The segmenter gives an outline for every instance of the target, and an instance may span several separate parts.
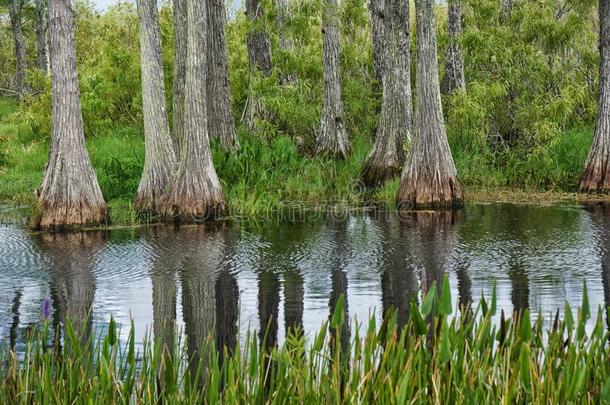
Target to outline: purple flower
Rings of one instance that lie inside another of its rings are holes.
[[[45,298],[42,304],[42,315],[44,320],[46,320],[50,317],[51,309],[51,301],[49,297]]]

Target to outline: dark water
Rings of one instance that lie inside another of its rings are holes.
[[[593,309],[610,303],[610,207],[485,205],[467,207],[456,213],[413,213],[400,218],[390,213],[364,213],[305,221],[241,222],[211,226],[184,227],[179,230],[165,226],[57,236],[31,234],[18,225],[0,225],[0,338],[20,347],[28,330],[43,319],[41,307],[45,299],[51,299],[51,322],[57,324],[66,317],[82,321],[92,311],[91,328],[101,330],[111,314],[124,326],[133,318],[140,343],[148,330],[159,336],[167,330],[162,326],[174,322],[195,342],[214,332],[219,339],[231,339],[238,329],[257,331],[269,325],[269,341],[281,343],[289,326],[301,326],[309,337],[320,328],[340,294],[346,294],[348,317],[363,322],[373,315],[379,318],[391,304],[404,310],[412,299],[420,297],[422,288],[449,274],[455,305],[490,295],[493,282],[497,283],[498,307],[508,313],[526,306],[548,318],[567,301],[579,305],[585,279]]]

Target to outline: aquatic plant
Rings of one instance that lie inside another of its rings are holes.
[[[610,348],[601,307],[594,322],[586,324],[592,315],[585,287],[581,308],[574,312],[567,303],[561,320],[558,311],[552,324],[546,326],[541,315],[532,323],[528,309],[507,319],[503,312],[496,314],[495,287],[490,300],[482,299],[473,307],[453,309],[449,285],[446,277],[440,289],[432,286],[420,303],[386,313],[380,326],[371,318],[366,329],[355,327],[350,346],[342,345],[343,299],[339,299],[333,313],[317,334],[308,339],[301,333],[289,334],[284,345],[266,350],[254,334],[247,333],[242,344],[233,349],[225,347],[218,351],[210,338],[200,349],[198,360],[188,358],[187,351],[179,338],[170,348],[145,339],[142,351],[137,351],[133,323],[127,336],[122,340],[115,320],[111,319],[105,336],[96,342],[91,336],[84,343],[77,329],[66,321],[61,345],[46,346],[46,325],[29,340],[21,358],[11,351],[0,351],[0,403],[317,403],[610,403]],[[409,311],[408,319],[402,326],[398,322],[397,311]]]

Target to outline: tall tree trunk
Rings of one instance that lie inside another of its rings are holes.
[[[98,225],[107,221],[107,209],[86,149],[77,73],[72,2],[64,0],[49,0],[49,31],[51,40],[52,122],[51,148],[42,184],[39,190],[38,215],[33,221],[33,227],[41,229],[57,230],[64,228]]]
[[[462,48],[459,41],[462,34],[462,9],[461,0],[449,0],[447,8],[448,9],[447,32],[449,40],[445,55],[445,74],[441,89],[443,94],[448,95],[452,94],[455,90],[464,90],[466,86],[464,72],[464,57]]]
[[[324,0],[323,9],[323,56],[324,78],[324,98],[319,131],[316,140],[316,155],[330,155],[341,159],[346,158],[349,152],[349,143],[344,124],[343,109],[341,94],[340,64],[339,55],[340,46],[338,8],[337,0]]]
[[[423,207],[444,207],[460,204],[463,198],[462,190],[446,136],[440,94],[434,16],[435,0],[416,0],[417,47],[417,78],[416,82],[417,94],[416,123],[414,139],[405,164],[397,197],[398,206]]]
[[[386,68],[383,83],[383,98],[380,124],[373,148],[365,163],[362,176],[365,183],[370,186],[379,185],[399,174],[404,164],[405,159],[404,142],[410,141],[412,128],[412,96],[410,79],[409,20],[409,0],[386,0],[385,4],[386,16],[385,36],[386,42],[385,64]]]
[[[511,12],[512,12],[513,0],[502,0],[502,10],[505,17],[506,17],[510,16]]]
[[[206,21],[205,4],[197,0],[187,0],[187,19],[188,23],[187,60],[186,80],[184,138],[177,173],[173,181],[171,190],[166,200],[164,211],[165,215],[172,218],[177,222],[199,222],[214,218],[224,213],[226,206],[221,185],[213,164],[209,142],[207,123],[206,68]]]
[[[134,205],[137,211],[148,213],[157,213],[162,203],[163,195],[167,192],[176,163],[176,159],[172,143],[167,116],[164,83],[164,77],[161,53],[161,42],[157,4],[157,0],[137,0],[137,5],[140,33],[141,65],[141,73],[145,147],[145,159],[143,172],[138,189]]]
[[[185,94],[186,67],[187,49],[187,19],[186,0],[173,0],[174,36],[173,76],[172,89],[173,94],[172,117],[172,136],[175,153],[179,160],[182,147],[182,141],[184,138],[184,130]]]
[[[240,149],[236,131],[232,108],[232,98],[229,80],[227,45],[225,37],[226,13],[224,0],[206,0],[208,52],[207,73],[207,89],[208,123],[210,137],[219,137],[224,150]]]
[[[376,86],[378,89],[382,88],[385,62],[384,62],[386,43],[385,33],[387,28],[386,27],[385,0],[369,0],[369,6],[371,17],[372,51],[373,67],[374,75],[377,82]],[[407,19],[407,26],[409,23]],[[392,18],[391,14],[389,17]]]
[[[253,131],[256,125],[256,121],[260,119],[267,119],[269,115],[262,103],[254,87],[254,81],[257,75],[261,74],[265,76],[269,75],[272,69],[271,50],[271,43],[269,35],[263,26],[265,15],[265,11],[261,4],[260,0],[246,0],[246,13],[250,26],[247,38],[247,42],[249,65],[249,79],[248,98],[246,108],[244,112],[244,118],[248,128]]]
[[[49,64],[47,52],[47,47],[48,43],[47,38],[47,0],[36,0],[36,25],[37,47],[37,62],[38,68],[44,72],[48,72],[49,68]]]
[[[19,97],[21,98],[25,95],[26,75],[25,45],[25,41],[22,29],[22,16],[23,0],[11,0],[9,11],[13,35],[16,61],[15,89]]]
[[[276,22],[279,35],[279,45],[282,51],[286,53],[289,53],[293,51],[295,46],[294,40],[287,30],[287,22],[290,17],[289,0],[275,0]],[[279,80],[282,85],[293,83],[296,81],[296,76],[294,72],[290,71],[291,72],[281,72]]]
[[[610,193],[610,0],[600,0],[599,5],[600,35],[600,41],[599,45],[600,53],[600,83],[599,102],[597,124],[592,146],[590,151],[585,170],[581,177],[580,186],[581,192],[590,193]]]

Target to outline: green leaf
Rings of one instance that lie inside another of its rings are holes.
[[[529,308],[528,310],[527,308],[523,310],[521,318],[520,332],[520,336],[522,340],[526,342],[531,340],[531,336],[532,330]]]
[[[564,308],[564,318],[566,326],[568,330],[568,331],[572,331],[574,327],[574,320],[570,304],[566,300]]]
[[[426,334],[427,329],[421,313],[417,305],[413,301],[411,304],[410,315],[414,325],[416,333],[420,335]]]
[[[441,330],[440,349],[440,353],[439,358],[442,363],[446,363],[449,362],[452,356],[451,347],[449,336],[449,327],[447,322],[446,317],[443,317],[442,329]]]
[[[110,346],[115,346],[117,342],[117,337],[116,322],[113,316],[111,316],[109,325],[108,336],[108,342]]]
[[[589,300],[588,293],[587,285],[585,280],[583,280],[583,292],[581,309],[582,313],[583,320],[587,320],[590,319],[591,315]]]
[[[443,284],[441,298],[441,313],[446,316],[451,315],[452,311],[452,303],[451,292],[448,275],[445,275],[443,279]]]
[[[345,298],[344,294],[340,294],[334,309],[330,324],[331,328],[336,329],[340,329],[344,322],[344,312]]]
[[[436,299],[436,283],[435,285],[434,281],[432,285],[425,295],[423,299],[421,310],[422,313],[424,317],[426,317],[431,313],[433,306],[433,304]]]
[[[496,280],[494,280],[492,288],[492,292],[491,303],[490,312],[493,317],[496,313],[497,307],[497,299],[496,284]]]

